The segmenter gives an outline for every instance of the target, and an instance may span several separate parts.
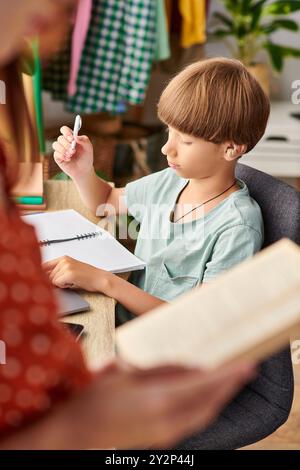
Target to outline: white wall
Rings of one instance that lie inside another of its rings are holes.
[[[278,89],[278,96],[283,99],[290,100],[291,90],[291,85],[294,80],[300,80],[300,59],[287,59],[285,65],[284,71],[280,79],[277,79]],[[276,40],[280,44],[288,45],[292,47],[300,48],[300,32],[294,33],[287,31],[282,31],[274,34],[274,41]],[[293,18],[300,26],[300,11],[293,14]]]

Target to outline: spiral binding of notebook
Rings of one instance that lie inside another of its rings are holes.
[[[86,233],[74,236],[74,237],[58,239],[47,240],[43,240],[39,241],[39,245],[42,246],[48,246],[55,243],[60,243],[72,241],[76,240],[80,241],[86,239],[94,238],[98,236],[102,236],[102,233],[100,232],[93,232],[89,233]]]

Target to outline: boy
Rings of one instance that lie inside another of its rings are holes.
[[[250,151],[263,136],[269,115],[269,102],[260,86],[239,61],[222,58],[216,58],[193,63],[172,79],[162,94],[158,106],[158,116],[168,126],[169,138],[162,150],[167,159],[170,168],[130,183],[124,188],[113,189],[96,175],[93,169],[93,152],[89,138],[82,136],[77,138],[77,148],[75,152],[71,152],[72,130],[63,126],[62,134],[53,145],[55,159],[63,171],[73,179],[86,205],[95,212],[98,206],[105,204],[106,212],[121,214],[129,212],[141,224],[135,254],[148,263],[145,271],[134,272],[128,282],[115,275],[68,258],[62,258],[45,264],[52,282],[59,287],[75,286],[89,290],[102,292],[114,298],[119,302],[117,311],[120,321],[145,313],[166,301],[171,301],[188,290],[211,279],[260,250],[263,242],[263,222],[259,207],[249,195],[246,185],[235,177],[236,162],[243,154]]]

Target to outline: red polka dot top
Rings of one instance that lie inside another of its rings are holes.
[[[34,229],[22,221],[16,208],[9,200],[4,176],[5,172],[5,160],[0,149],[0,437],[36,419],[50,409],[53,404],[82,388],[91,380],[91,375],[85,365],[79,345],[58,321],[57,310],[50,282],[41,267],[41,257]]]

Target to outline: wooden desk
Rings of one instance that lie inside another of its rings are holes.
[[[65,321],[83,324],[85,328],[85,335],[82,337],[81,342],[88,366],[92,369],[97,369],[106,361],[114,356],[115,307],[115,302],[112,298],[99,294],[80,292],[81,296],[91,305],[91,311],[80,314],[76,314],[66,317]],[[72,181],[63,181],[47,180],[44,187],[48,210],[74,209],[93,222],[99,224],[100,219],[93,215],[89,210],[85,208]],[[105,219],[103,219],[100,225],[105,229]]]

